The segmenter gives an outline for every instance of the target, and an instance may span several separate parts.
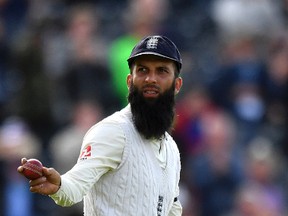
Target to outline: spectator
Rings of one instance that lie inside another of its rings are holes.
[[[263,87],[266,77],[265,60],[268,41],[276,35],[283,31],[283,15],[278,4],[269,0],[252,1],[238,0],[234,1],[224,0],[218,0],[214,2],[212,9],[212,15],[220,34],[220,41],[224,44],[224,48],[220,51],[224,54],[222,62],[214,80],[210,86],[213,99],[232,113],[238,122],[239,130],[242,133],[240,138],[242,143],[248,143],[258,132],[264,119],[265,111],[265,107]]]
[[[233,120],[224,113],[220,112],[205,116],[203,123],[203,144],[205,149],[201,153],[190,158],[190,161],[187,166],[190,166],[190,181],[189,183],[192,190],[192,194],[196,201],[199,211],[199,216],[221,216],[226,213],[228,213],[233,207],[235,195],[243,179],[243,169],[241,165],[242,159],[241,153],[237,152],[237,143],[235,135],[235,126]]]
[[[257,137],[251,142],[247,151],[247,157],[245,161],[245,172],[246,176],[245,181],[241,187],[240,187],[238,199],[236,206],[235,215],[246,215],[261,216],[265,215],[278,216],[286,215],[285,196],[284,192],[285,190],[280,180],[280,176],[282,172],[281,159],[281,154],[279,154],[268,139],[260,137]]]
[[[122,34],[112,41],[108,55],[109,59],[109,65],[112,75],[112,82],[115,87],[116,94],[120,101],[122,106],[126,106],[127,102],[126,98],[128,94],[128,90],[125,84],[126,82],[126,78],[129,72],[129,69],[126,63],[126,60],[129,56],[131,50],[138,41],[143,37],[147,35],[154,34],[158,34],[162,31],[160,29],[161,23],[164,19],[166,15],[168,6],[168,2],[164,0],[129,0],[128,3],[128,10],[123,10],[124,18],[124,31]],[[142,12],[145,10],[145,13]]]
[[[29,155],[30,158],[36,157],[40,158],[41,148],[41,143],[39,139],[29,128],[23,119],[15,116],[12,116],[5,119],[0,129],[0,160],[3,164],[3,168],[2,170],[5,174],[4,179],[0,179],[4,182],[5,190],[0,194],[5,196],[4,203],[4,208],[0,210],[4,213],[0,215],[11,216],[34,216],[34,202],[33,197],[34,197],[31,193],[27,193],[27,180],[14,174],[16,173],[12,170],[16,169],[18,165],[17,160],[25,155]],[[17,208],[15,208],[15,203],[17,203]]]
[[[101,34],[101,21],[95,4],[76,4],[69,8],[65,7],[64,13],[61,20],[54,24],[55,26],[60,25],[60,26],[55,32],[47,33],[46,37],[44,37],[44,41],[45,67],[49,75],[56,80],[66,72],[69,65],[73,64],[88,58],[91,60],[98,61],[105,65],[106,49],[106,43]],[[54,26],[50,26],[51,29]]]
[[[52,138],[49,148],[50,152],[53,156],[52,160],[55,168],[62,174],[71,169],[76,162],[80,154],[80,151],[82,140],[85,134],[90,127],[95,124],[103,118],[103,111],[101,106],[93,101],[81,101],[74,105],[74,110],[72,118],[70,123],[61,130],[56,133]],[[82,202],[72,207],[63,209],[59,207],[55,207],[53,215],[66,216],[75,216],[83,214],[83,204]]]
[[[193,157],[198,154],[203,150],[203,133],[202,122],[206,115],[212,112],[217,112],[211,100],[207,94],[203,87],[198,87],[194,86],[194,87],[187,91],[178,102],[176,106],[176,110],[177,114],[174,125],[173,136],[177,143],[179,147],[182,157],[182,161],[184,165],[189,157]],[[185,172],[185,165],[182,169],[184,168],[183,175]]]
[[[240,134],[239,138],[243,146],[256,135],[263,121],[265,111],[263,89],[266,73],[265,65],[259,55],[256,48],[257,46],[254,38],[241,38],[236,40],[228,41],[225,46],[224,57],[226,61],[221,63],[219,69],[209,84],[210,94],[214,102],[219,106],[223,108],[228,112],[236,119]]]
[[[262,128],[262,134],[272,139],[275,144],[283,150],[287,158],[288,152],[286,145],[288,124],[288,60],[288,42],[287,35],[283,35],[285,36],[277,37],[272,40],[268,54],[267,61],[267,79],[265,83],[264,90],[264,96],[266,109],[265,116],[265,123]]]
[[[50,80],[44,70],[43,61],[43,50],[41,37],[42,31],[38,27],[35,30],[22,39],[22,46],[17,49],[14,49],[13,56],[14,83],[10,86],[14,91],[9,103],[9,111],[14,115],[19,115],[28,125],[31,130],[40,138],[43,149],[47,147],[49,137],[55,128],[54,121],[52,114],[52,105],[50,88],[51,84]]]
[[[68,11],[66,16],[67,26],[63,35],[58,38],[57,37],[47,38],[48,43],[45,47],[46,64],[48,72],[52,78],[55,87],[53,92],[54,108],[57,122],[61,125],[66,124],[69,120],[62,114],[71,112],[71,105],[85,99],[98,101],[103,105],[105,113],[109,114],[117,108],[119,103],[112,89],[112,85],[110,76],[110,72],[106,66],[106,43],[101,34],[101,21],[97,11],[97,7],[93,4],[76,4]],[[67,99],[64,102],[63,97]]]

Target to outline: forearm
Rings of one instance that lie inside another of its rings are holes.
[[[80,165],[78,163],[78,166],[76,166],[71,170],[65,174],[61,176],[61,185],[59,189],[55,194],[49,196],[55,201],[55,203],[61,206],[70,206],[75,204],[81,201],[85,195],[100,177],[104,173],[107,171],[104,169],[100,171],[90,166],[86,164]],[[85,170],[85,172],[83,172],[83,167]]]

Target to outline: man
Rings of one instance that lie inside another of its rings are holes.
[[[166,216],[181,215],[182,208],[178,198],[179,193],[180,165],[180,155],[176,144],[168,132],[173,124],[175,97],[182,85],[182,80],[179,75],[182,64],[180,54],[174,43],[164,36],[148,36],[139,42],[133,49],[128,61],[130,73],[127,77],[127,83],[129,90],[128,100],[130,104],[120,111],[115,113],[93,126],[84,137],[78,162],[72,169],[62,176],[53,168],[43,168],[43,177],[30,181],[30,191],[50,196],[60,206],[70,206],[84,199],[84,216],[98,215],[105,216],[119,215],[123,216],[148,215]],[[18,172],[23,173],[23,166],[19,166]],[[28,160],[22,158],[22,165]]]

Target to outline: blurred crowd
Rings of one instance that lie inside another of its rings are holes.
[[[181,74],[184,80],[183,90],[177,98],[176,117],[172,134],[179,147],[182,161],[181,193],[180,197],[183,207],[183,216],[288,216],[288,176],[286,164],[288,159],[288,0],[112,0],[0,0],[0,204],[0,215],[7,216],[78,216],[82,215],[82,202],[71,208],[58,207],[47,197],[30,193],[27,180],[16,172],[21,156],[38,158],[47,166],[53,166],[62,174],[69,170],[78,159],[82,138],[89,127],[127,104],[126,76],[130,72],[126,61],[132,48],[142,37],[152,34],[166,35],[174,41],[182,53],[183,67]]]

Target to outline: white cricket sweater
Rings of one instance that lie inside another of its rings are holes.
[[[70,171],[62,177],[62,184],[61,188],[57,194],[51,196],[57,203],[65,206],[71,204],[69,199],[76,201],[79,198],[67,197],[67,194],[72,194],[72,184],[81,187],[86,184],[84,188],[80,190],[84,197],[84,215],[87,216],[112,216],[116,215],[127,216],[131,215],[160,216],[174,215],[172,208],[174,202],[174,198],[178,196],[179,191],[178,186],[180,175],[180,159],[178,149],[171,136],[167,133],[162,141],[164,146],[166,162],[162,168],[153,151],[150,141],[145,139],[139,135],[132,122],[132,117],[130,107],[126,108],[121,111],[116,113],[102,121],[101,124],[116,125],[122,128],[125,139],[125,145],[123,151],[122,159],[118,167],[107,172],[98,179],[95,183],[91,184],[85,176],[82,169],[83,176],[77,176]]]

